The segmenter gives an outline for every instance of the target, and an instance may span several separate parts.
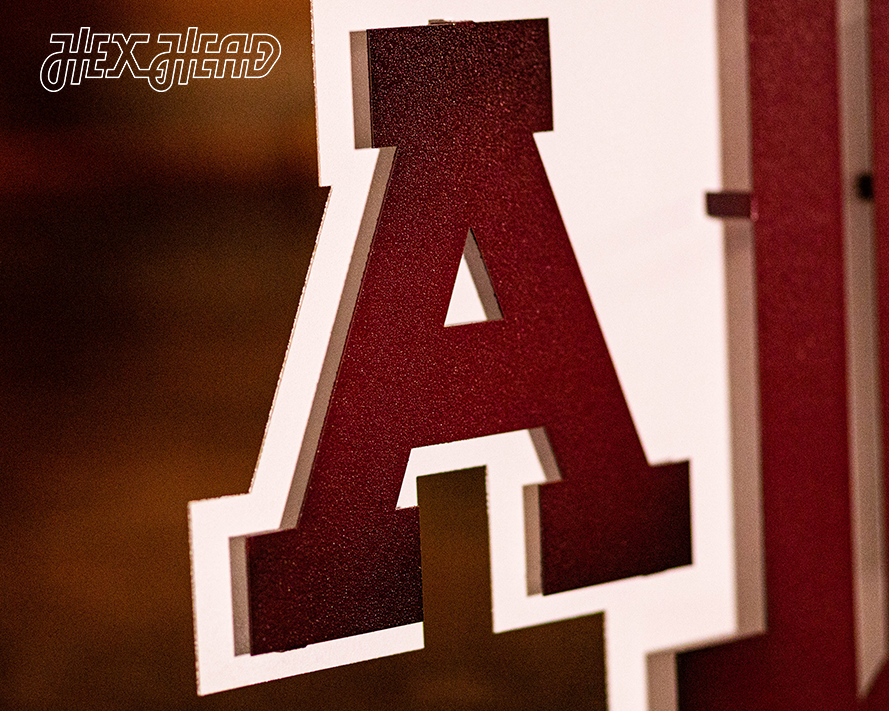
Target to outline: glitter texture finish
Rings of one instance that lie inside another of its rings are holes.
[[[843,214],[837,52],[836,2],[819,0],[801,5],[791,0],[751,0],[748,4],[753,177],[758,216],[755,223],[756,277],[762,442],[762,477],[768,633],[678,656],[678,704],[685,711],[782,709],[788,711],[889,709],[889,676],[885,667],[865,697],[859,697],[856,686],[848,412],[847,406]],[[874,34],[875,69],[885,53],[885,34]],[[885,2],[873,3],[875,33],[888,27],[880,17]],[[877,141],[875,183],[879,186],[881,155]]]
[[[252,654],[276,651],[422,620],[423,612],[418,510],[395,510],[410,448],[544,426],[564,480],[540,486],[540,507],[543,590],[550,593],[663,570],[692,562],[688,462],[648,466],[532,134],[552,127],[547,21],[538,20],[373,30],[367,32],[373,146],[397,146],[396,153],[297,527],[249,537],[246,546]],[[447,327],[443,325],[467,233],[472,228],[503,314],[502,320]]]

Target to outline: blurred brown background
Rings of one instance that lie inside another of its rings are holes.
[[[262,709],[308,701],[318,683],[281,682],[200,699],[195,694],[186,502],[245,491],[249,485],[326,194],[317,187],[308,1],[154,0],[129,5],[107,0],[75,0],[71,4],[17,3],[4,9],[0,62],[0,520],[0,707],[14,709]],[[264,32],[279,38],[283,55],[263,80],[197,80],[161,95],[127,73],[118,80],[86,80],[52,95],[40,86],[39,73],[52,33],[77,33],[82,25],[96,32],[183,32]]]

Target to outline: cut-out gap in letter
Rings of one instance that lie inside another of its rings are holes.
[[[502,313],[493,287],[474,235],[471,228],[468,232],[449,307],[445,321],[445,326],[449,326],[502,319]]]

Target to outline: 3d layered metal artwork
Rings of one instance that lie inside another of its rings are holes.
[[[407,9],[341,1],[314,7],[320,180],[332,189],[250,493],[190,504],[199,686],[202,694],[368,660],[423,666],[423,653],[459,657],[459,637],[447,637],[465,609],[477,642],[509,657],[535,634],[589,661],[567,704],[645,709],[649,654],[737,631],[725,357],[723,261],[718,228],[701,214],[701,186],[716,184],[715,84],[705,81],[691,99],[701,110],[700,125],[657,120],[659,97],[646,86],[630,87],[652,103],[633,137],[620,110],[629,97],[609,94],[607,72],[624,72],[651,83],[651,65],[610,65],[605,47],[580,70],[576,62],[597,34],[625,31],[618,16],[593,18],[590,11],[535,2],[495,3],[480,18],[468,2],[437,9],[461,20],[427,22],[433,3]],[[423,496],[436,478],[475,487],[473,496],[449,498],[455,531],[466,507],[488,517],[479,543],[468,552],[428,522],[449,520]],[[649,201],[620,191],[658,172],[677,176]],[[447,624],[437,623],[451,596],[467,595],[470,588],[489,591],[480,604],[452,600]],[[464,584],[457,568],[470,560],[491,583]],[[652,165],[625,162],[651,142],[660,146]],[[701,146],[668,159],[694,133]],[[681,22],[666,34],[678,43],[686,31]],[[680,85],[693,63],[672,67]],[[691,49],[712,64],[705,40]],[[695,282],[676,266],[690,260]]]
[[[396,149],[296,528],[247,537],[246,556],[252,654],[265,653],[423,620],[418,508],[396,508],[411,448],[542,427],[558,464],[559,480],[541,486],[539,507],[542,591],[547,594],[664,570],[692,563],[688,462],[648,466],[532,135],[552,128],[547,23],[543,21],[451,24],[367,31],[372,147]],[[443,322],[469,230],[474,235],[504,318],[446,328]]]

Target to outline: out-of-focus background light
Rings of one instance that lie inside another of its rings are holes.
[[[283,703],[312,709],[312,692],[297,680],[198,699],[195,691],[187,517],[187,501],[247,491],[327,192],[317,187],[308,0],[259,2],[150,0],[136,4],[79,0],[72,3],[16,3],[4,9],[0,62],[0,507],[0,562],[0,707],[20,710],[280,708]],[[51,94],[39,84],[39,67],[52,48],[49,35],[90,27],[95,32],[185,32],[193,25],[201,32],[272,34],[281,41],[282,56],[265,79],[193,81],[161,95],[127,73],[118,80],[87,80]]]

